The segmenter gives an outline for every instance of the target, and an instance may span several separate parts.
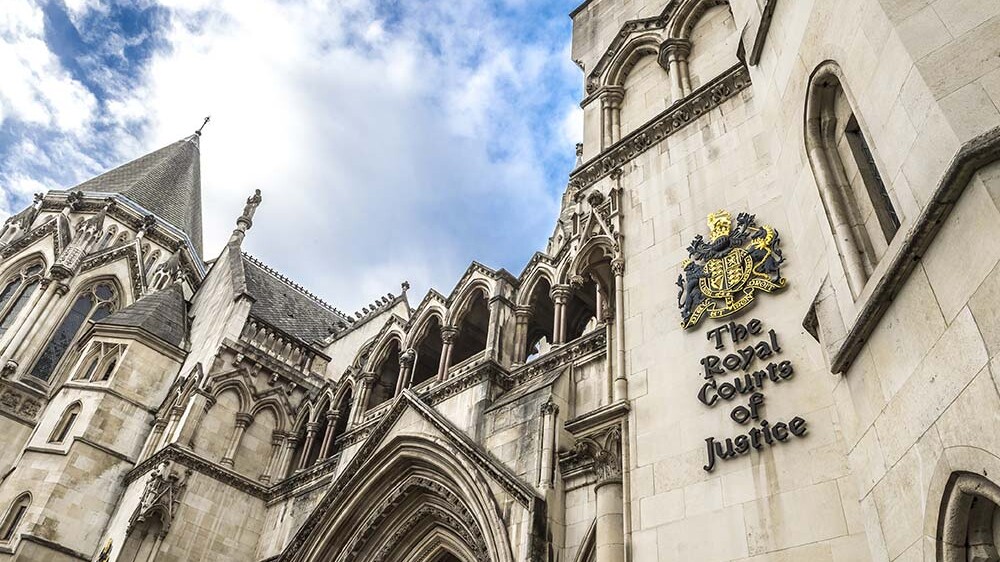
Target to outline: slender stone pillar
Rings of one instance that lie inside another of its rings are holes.
[[[691,42],[684,39],[668,39],[661,44],[658,59],[658,63],[668,72],[671,83],[672,104],[691,94],[691,88],[687,60],[691,50]]]
[[[299,458],[297,469],[300,470],[307,468],[308,459],[320,424],[317,422],[310,422],[306,424],[306,437],[302,449],[302,453]]]
[[[332,450],[333,442],[335,435],[336,425],[340,416],[339,410],[335,410],[326,413],[327,426],[319,455],[319,459],[322,460],[328,458]]]
[[[620,434],[613,429],[609,437],[603,439],[605,445],[595,447],[592,451],[597,479],[595,487],[596,499],[596,528],[595,539],[596,562],[624,562],[624,501],[622,479],[622,468]]]
[[[553,344],[561,344],[565,342],[566,322],[566,307],[571,291],[569,287],[564,285],[557,285],[551,289],[550,295],[554,304]]]
[[[609,147],[620,139],[620,115],[621,105],[624,98],[624,89],[619,86],[610,86],[605,89],[600,98],[602,110],[603,136],[602,134],[602,150]]]
[[[541,406],[542,422],[542,445],[539,481],[538,485],[542,490],[552,488],[554,481],[554,457],[556,446],[555,441],[556,417],[559,411],[558,406],[550,401],[545,403]]]
[[[487,328],[486,355],[487,359],[499,360],[498,353],[499,346],[498,341],[500,331],[501,309],[503,298],[499,295],[494,297],[490,300],[488,309],[489,313]]]
[[[395,395],[399,395],[406,388],[410,387],[413,366],[416,355],[416,351],[412,348],[409,348],[399,355],[399,376],[397,380],[397,386],[395,390]]]
[[[518,306],[515,310],[515,329],[514,344],[515,348],[514,359],[514,363],[518,365],[525,363],[527,355],[527,348],[528,328],[532,312],[532,308],[528,306]]]
[[[353,405],[353,409],[351,417],[351,425],[357,425],[362,422],[364,413],[367,408],[367,403],[377,376],[373,373],[365,373],[361,379],[361,387],[359,391],[358,396]]]
[[[299,438],[293,434],[286,437],[285,445],[285,449],[280,466],[281,468],[278,476],[281,477],[287,476],[291,468],[291,464],[293,460],[295,450],[299,442]]]
[[[620,401],[627,400],[627,382],[625,370],[624,321],[624,286],[623,282],[624,268],[624,259],[617,258],[612,261],[612,271],[614,275],[615,297],[615,356],[613,397],[614,401]]]
[[[139,457],[138,463],[147,458],[157,449],[167,424],[167,419],[163,417],[157,417],[154,422],[152,431]]]
[[[442,382],[447,379],[447,372],[451,365],[451,361],[453,352],[453,346],[458,336],[459,332],[458,327],[443,327],[441,331],[443,344],[439,366],[438,379]]]
[[[164,441],[163,446],[172,441],[191,447],[197,431],[205,414],[211,409],[215,402],[215,398],[198,388],[188,400],[188,405],[176,405],[171,410],[171,417],[164,435]]]
[[[268,461],[262,474],[260,475],[259,480],[264,483],[270,483],[272,473],[281,456],[281,445],[284,439],[282,434],[277,431],[272,432],[271,449]]]
[[[234,465],[234,458],[246,429],[254,419],[250,414],[241,412],[236,414],[236,421],[234,431],[232,435],[230,443],[226,453],[219,464],[232,468]]]

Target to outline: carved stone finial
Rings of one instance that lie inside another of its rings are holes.
[[[408,281],[403,281],[401,284],[402,293],[405,295],[406,292],[410,289],[410,285]]]
[[[251,228],[253,216],[262,200],[260,189],[255,189],[255,193],[247,199],[245,206],[241,215],[237,220],[237,231],[244,233]]]
[[[575,166],[578,167],[582,165],[583,161],[583,155],[584,143],[576,143],[575,148],[575,153],[576,159]]]

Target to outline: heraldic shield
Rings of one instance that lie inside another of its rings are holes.
[[[701,235],[697,235],[688,248],[689,258],[683,262],[683,272],[678,278],[678,302],[682,318],[682,326],[686,329],[694,327],[706,315],[712,318],[721,318],[737,313],[752,303],[758,290],[770,293],[786,287],[786,280],[780,276],[780,265],[784,261],[779,248],[780,239],[777,231],[768,225],[756,226],[754,215],[739,213],[734,229],[729,211],[721,210],[708,215],[707,223],[710,231],[710,239],[707,243]]]

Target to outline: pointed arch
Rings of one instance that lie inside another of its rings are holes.
[[[53,444],[63,444],[73,427],[82,410],[82,404],[78,399],[65,408],[57,423],[54,427],[48,439],[48,443]]]
[[[474,279],[465,286],[452,301],[447,313],[447,325],[455,326],[461,322],[478,296],[488,302],[493,296],[493,290],[485,279]]]
[[[532,270],[520,285],[515,301],[518,306],[528,306],[535,286],[542,281],[547,281],[550,286],[554,286],[558,277],[558,273],[554,267],[538,263]]]
[[[437,375],[443,347],[442,331],[445,313],[443,307],[435,306],[428,308],[410,330],[408,347],[416,350],[410,385],[414,387],[434,378]]]
[[[441,441],[420,436],[404,435],[395,438],[358,465],[346,468],[294,539],[281,559],[300,562],[346,562],[350,560],[394,560],[400,544],[420,544],[414,539],[435,533],[452,538],[451,550],[457,550],[470,561],[513,562],[513,553],[493,495],[475,467]],[[447,541],[441,539],[433,548],[449,549]]]
[[[227,390],[234,390],[239,399],[239,412],[247,412],[253,402],[253,393],[245,381],[238,378],[232,378],[218,384],[213,390],[212,394],[217,399],[221,394]]]
[[[729,0],[689,0],[681,5],[671,19],[667,36],[671,39],[680,39],[689,40],[692,31],[697,24],[709,9],[723,5],[729,6]]]
[[[18,528],[31,504],[32,496],[30,492],[26,491],[18,495],[11,504],[4,517],[2,525],[0,525],[0,543],[8,543],[13,539],[17,532]]]
[[[631,38],[622,48],[615,59],[610,63],[606,76],[605,85],[623,87],[630,72],[642,58],[649,56],[658,57],[659,48],[662,38],[658,33],[648,33]]]
[[[271,396],[255,403],[249,413],[252,417],[256,418],[259,413],[266,409],[271,409],[277,421],[275,431],[285,432],[289,425],[289,417],[284,404],[275,397]]]

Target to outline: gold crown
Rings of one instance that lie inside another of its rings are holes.
[[[707,219],[707,223],[711,236],[711,240],[715,240],[722,236],[727,236],[731,233],[732,216],[727,210],[723,209],[717,212],[708,214]]]

